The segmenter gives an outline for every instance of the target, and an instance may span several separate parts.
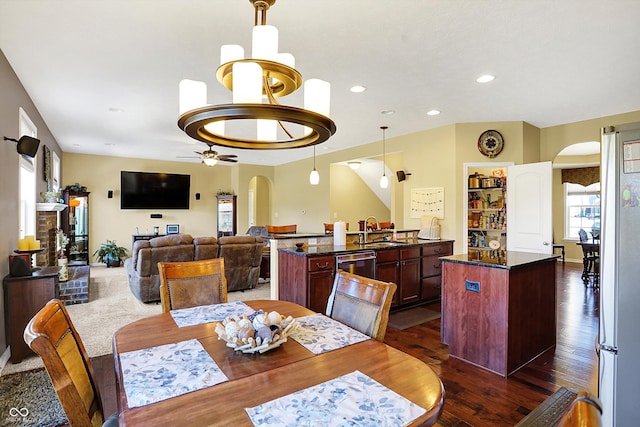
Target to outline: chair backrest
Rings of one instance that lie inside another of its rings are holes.
[[[297,224],[293,224],[291,225],[285,225],[279,226],[271,225],[267,225],[267,231],[271,234],[281,234],[296,233],[297,231]]]
[[[588,242],[589,239],[588,238],[587,232],[583,229],[580,229],[578,233],[579,235],[580,242]]]
[[[377,340],[382,342],[385,336],[392,299],[397,287],[396,283],[379,281],[339,270],[336,275],[332,291],[328,300],[326,315],[347,325]]]
[[[101,398],[91,363],[83,344],[61,300],[53,299],[46,304],[31,320],[27,325],[24,332],[24,339],[31,349],[40,356],[51,379],[54,388],[71,426],[101,426],[104,420],[103,408]]]
[[[225,275],[223,257],[204,260],[181,262],[159,262],[158,267],[160,282],[160,294],[163,313],[172,310],[227,302],[227,283]]]
[[[602,405],[597,397],[593,396],[589,392],[581,391],[565,411],[557,425],[561,427],[598,427],[602,426]]]

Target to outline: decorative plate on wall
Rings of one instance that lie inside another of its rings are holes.
[[[504,140],[502,135],[498,131],[494,130],[487,130],[481,134],[478,140],[478,148],[481,153],[486,156],[490,158],[494,158],[501,152],[504,147]]]

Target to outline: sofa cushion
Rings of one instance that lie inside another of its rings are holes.
[[[189,245],[193,244],[193,237],[188,234],[171,234],[173,235],[168,235],[154,238],[149,241],[152,248],[181,245],[185,244]]]
[[[150,248],[150,242],[147,240],[138,240],[134,242],[132,250],[132,261],[134,268],[138,265],[138,254],[141,249],[146,248]]]

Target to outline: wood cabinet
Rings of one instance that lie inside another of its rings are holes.
[[[420,284],[420,246],[413,246],[406,248],[400,249],[400,265],[399,292],[400,295],[399,304],[403,305],[419,301],[421,299]]]
[[[424,301],[430,301],[440,299],[441,295],[442,281],[442,266],[439,257],[453,255],[453,241],[444,242],[421,246],[421,299]]]
[[[395,283],[396,285],[400,284],[399,279],[400,266],[399,259],[399,250],[394,248],[395,249],[385,249],[376,251],[376,279],[382,281]],[[397,288],[392,300],[392,307],[398,306],[400,298],[399,295],[400,293]]]
[[[556,339],[556,260],[552,255],[508,252],[504,265],[494,265],[476,261],[470,258],[465,259],[469,254],[446,257],[443,263],[443,286],[441,330],[442,342],[449,345],[450,356],[464,360],[506,377],[555,345]]]
[[[397,288],[392,301],[392,309],[402,309],[439,299],[441,295],[441,266],[439,257],[453,254],[453,241],[435,241],[426,243],[409,244],[375,249],[376,256],[375,279],[396,284]],[[288,249],[280,249],[278,253],[278,287],[280,299],[297,303],[318,312],[325,312],[328,298],[332,289],[336,265],[336,253],[327,251],[317,255]],[[354,253],[359,250],[354,248]]]
[[[217,237],[219,238],[223,236],[233,236],[237,234],[237,213],[236,202],[237,196],[233,195],[217,195]]]
[[[70,190],[63,190],[64,203],[68,206],[61,212],[61,228],[70,241],[65,250],[69,266],[78,265],[88,265],[90,256],[89,235],[89,192],[78,192]]]
[[[335,272],[335,255],[308,256],[295,254],[281,251],[279,255],[278,269],[279,279],[278,283],[280,299],[297,303],[317,312],[325,313],[328,299],[332,289]]]
[[[11,348],[10,362],[15,363],[20,363],[24,357],[32,352],[24,341],[23,337],[24,329],[33,316],[50,300],[58,297],[58,267],[46,267],[34,272],[32,276],[17,277],[7,276],[3,279],[5,316],[5,332],[7,343]]]

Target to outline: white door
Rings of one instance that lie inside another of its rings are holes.
[[[552,239],[552,162],[542,162],[508,167],[507,176],[507,221],[508,225],[507,240],[507,250],[512,251],[518,251],[549,254],[553,254]]]

